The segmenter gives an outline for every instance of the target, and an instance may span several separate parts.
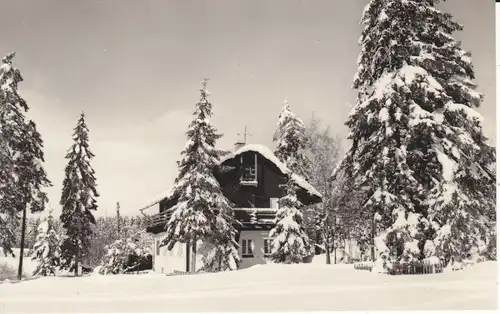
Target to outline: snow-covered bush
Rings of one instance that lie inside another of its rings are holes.
[[[6,262],[0,262],[0,283],[5,280],[16,280],[17,278],[17,268],[13,266]],[[23,273],[23,277],[27,277],[27,275]]]
[[[122,274],[128,271],[137,270],[141,264],[146,263],[150,259],[151,253],[151,239],[143,232],[134,237],[116,240],[115,242],[107,247],[108,251],[103,260],[103,262],[99,270],[99,273],[104,275],[109,274]]]
[[[36,242],[33,247],[32,259],[38,261],[38,264],[33,273],[34,277],[36,275],[48,276],[52,275],[55,276],[57,268],[60,264],[61,251],[60,246],[60,238],[55,229],[54,226],[53,216],[51,214],[38,226],[38,234],[36,238]]]

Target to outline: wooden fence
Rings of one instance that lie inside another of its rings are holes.
[[[370,261],[366,261],[364,262],[360,262],[354,263],[354,268],[358,270],[366,270],[371,271],[374,265],[374,263]]]
[[[392,268],[389,272],[390,275],[414,275],[431,274],[442,273],[444,266],[442,262],[437,263],[430,260],[423,260],[409,263],[399,262],[394,263]],[[372,262],[359,262],[354,264],[354,268],[358,270],[366,270],[370,271],[373,269],[374,263]]]
[[[389,274],[394,275],[414,275],[429,274],[442,273],[444,268],[442,262],[437,263],[426,260],[421,260],[423,261],[418,261],[410,263],[394,263],[393,267]]]

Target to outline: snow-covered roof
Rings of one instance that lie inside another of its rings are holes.
[[[221,164],[230,159],[232,159],[241,154],[250,151],[255,152],[259,154],[268,160],[276,166],[283,174],[287,174],[291,173],[291,170],[287,168],[285,164],[279,160],[269,148],[263,145],[257,144],[249,144],[240,148],[234,152],[226,155],[220,159],[219,164]],[[299,186],[305,190],[311,195],[318,196],[316,197],[322,198],[322,195],[309,183],[302,177],[292,172],[292,180]],[[163,200],[169,198],[173,196],[173,189],[169,189],[159,194],[146,203],[140,210],[143,214],[145,210],[157,204]]]
[[[321,198],[322,196],[317,190],[302,177],[296,174],[291,172],[284,163],[279,160],[269,148],[263,145],[257,144],[249,144],[240,148],[233,153],[231,153],[223,157],[219,162],[222,163],[239,155],[245,152],[251,151],[258,153],[268,160],[272,163],[276,165],[283,174],[287,174],[292,173],[292,180],[299,186],[307,191],[311,195],[317,196]]]
[[[169,198],[173,196],[173,190],[171,187],[170,189],[166,190],[161,193],[158,194],[142,206],[139,210],[140,211],[144,214],[150,215],[151,214],[157,214],[157,211],[156,208],[154,212],[148,212],[147,209],[149,209],[163,200]]]

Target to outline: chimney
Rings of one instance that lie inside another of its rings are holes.
[[[241,148],[245,146],[245,143],[241,142],[236,142],[234,145],[234,152],[235,152]]]

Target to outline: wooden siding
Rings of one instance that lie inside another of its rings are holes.
[[[221,185],[223,193],[233,204],[235,208],[235,218],[241,223],[237,228],[241,230],[265,229],[270,228],[269,220],[274,220],[275,210],[265,211],[257,210],[257,222],[248,211],[242,210],[238,210],[238,208],[271,208],[271,198],[281,198],[283,195],[281,185],[285,183],[286,178],[277,166],[257,152],[251,151],[247,151],[231,159],[226,160],[217,169],[214,174],[215,177]],[[147,232],[156,233],[165,231],[167,222],[170,214],[165,212],[177,203],[178,198],[173,197],[164,200],[159,203],[160,214],[153,216],[147,228]],[[255,165],[255,156],[257,156],[257,183],[254,185],[242,185],[241,181],[246,167]],[[321,202],[319,197],[311,195],[303,189],[299,189],[297,195],[300,201],[305,205]],[[265,222],[258,222],[263,219]]]

